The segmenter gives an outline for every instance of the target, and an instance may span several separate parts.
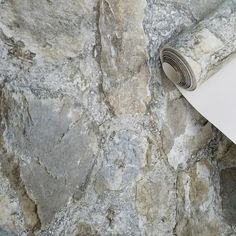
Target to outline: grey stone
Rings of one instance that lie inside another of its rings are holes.
[[[231,167],[233,168],[228,168],[221,171],[220,175],[221,183],[221,190],[222,204],[223,212],[224,210],[226,220],[231,224],[235,224],[236,219],[235,214],[236,216],[236,196],[235,183],[236,167]]]
[[[15,1],[9,0],[0,3],[0,183],[0,228],[18,235],[39,235],[44,236],[67,235],[195,235],[235,235],[235,227],[226,222],[222,217],[221,197],[228,193],[225,189],[221,195],[221,189],[231,183],[227,181],[228,177],[222,182],[222,171],[235,167],[235,152],[232,143],[195,111],[180,95],[173,85],[164,77],[160,69],[159,56],[159,48],[166,42],[197,22],[222,1],[220,0],[199,1],[165,0],[76,0],[60,1],[42,0],[35,1],[29,0]],[[233,205],[229,204],[224,207],[226,213],[234,214]]]

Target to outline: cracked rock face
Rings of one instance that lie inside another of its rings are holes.
[[[195,24],[223,1],[219,0],[198,1],[194,0],[74,0],[62,1],[40,0],[36,1],[28,0],[0,0],[0,201],[0,235],[70,235],[74,236],[93,235],[199,235],[203,236],[216,235],[234,235],[236,219],[235,188],[236,164],[235,160],[236,150],[234,145],[190,106],[168,80],[163,75],[160,69],[159,47],[188,27]]]

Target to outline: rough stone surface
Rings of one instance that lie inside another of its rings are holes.
[[[0,235],[80,236],[95,235],[156,235],[160,236],[177,235],[236,235],[235,187],[236,147],[191,107],[168,80],[163,75],[160,69],[159,48],[170,39],[200,20],[218,5],[222,0],[199,1],[195,0],[69,0],[65,1],[37,0],[0,0],[0,176]]]

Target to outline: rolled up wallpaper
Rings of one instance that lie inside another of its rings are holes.
[[[192,28],[182,33],[178,37],[167,44],[161,50],[161,60],[163,69],[166,75],[171,81],[175,83],[181,92],[186,98],[196,109],[235,143],[236,143],[236,0],[225,0],[212,14]]]

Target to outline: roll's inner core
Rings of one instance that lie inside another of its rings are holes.
[[[179,86],[185,89],[190,90],[195,90],[197,86],[196,80],[191,68],[187,61],[183,58],[183,56],[175,50],[171,48],[164,48],[161,53],[161,57],[162,65],[164,71],[167,77],[173,82]]]

